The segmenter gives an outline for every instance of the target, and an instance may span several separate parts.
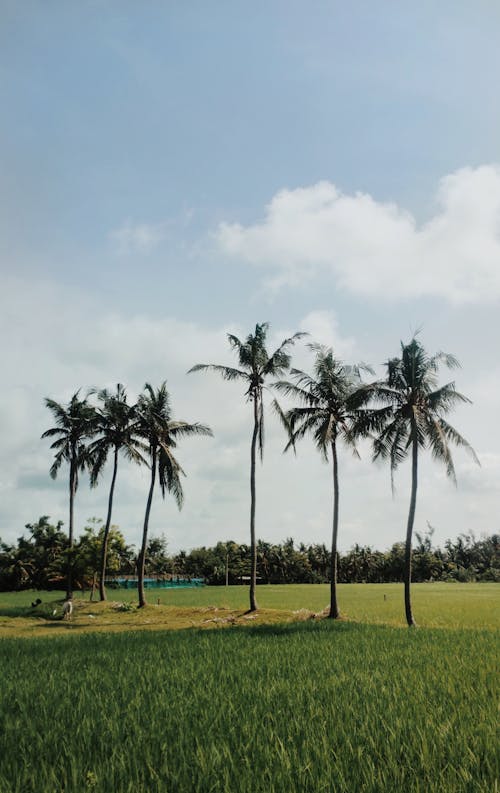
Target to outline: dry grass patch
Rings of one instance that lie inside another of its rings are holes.
[[[303,619],[294,612],[274,609],[261,609],[257,612],[250,614],[246,611],[223,606],[182,607],[151,603],[141,609],[126,601],[91,602],[75,599],[72,617],[66,621],[62,619],[62,600],[40,605],[21,616],[0,616],[0,637],[37,637],[102,632],[116,632],[142,630],[175,630],[189,628],[210,628],[254,624],[274,624]]]

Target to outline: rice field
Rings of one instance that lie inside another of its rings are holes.
[[[117,612],[129,630],[112,632],[52,622],[38,632],[0,640],[0,793],[152,792],[165,793],[378,793],[489,793],[498,789],[497,707],[498,634],[495,628],[498,587],[487,585],[414,589],[417,616],[441,626],[401,630],[401,589],[379,585],[380,598],[362,587],[342,587],[341,596],[352,620],[333,623],[327,620],[287,621],[296,609],[324,607],[326,587],[282,587],[283,621],[277,621],[278,587],[258,589],[264,613],[262,623],[228,624],[224,629],[156,630],[130,630],[136,612]],[[150,607],[143,614],[166,614],[197,609],[204,615],[245,608],[246,590],[210,589],[161,593],[170,604]],[[8,620],[29,622],[37,618],[25,617],[32,593],[0,595],[0,636]],[[469,614],[466,627],[456,627],[462,614]],[[369,623],[370,615],[385,619],[386,624]],[[393,618],[391,598],[398,596]],[[473,627],[475,614],[483,627]],[[439,616],[444,605],[449,617]]]

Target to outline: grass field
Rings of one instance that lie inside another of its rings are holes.
[[[247,592],[239,588],[165,591],[159,596],[170,605],[152,606],[142,612],[114,611],[83,602],[72,625],[26,615],[34,593],[0,595],[0,635],[10,634],[9,623],[36,626],[0,641],[0,793],[72,793],[92,790],[101,793],[251,793],[401,793],[490,793],[498,789],[498,754],[496,741],[498,642],[498,585],[424,585],[415,587],[415,609],[421,625],[439,625],[409,631],[389,624],[401,625],[401,587],[341,587],[341,605],[352,621],[333,623],[327,620],[287,622],[300,607],[318,611],[327,603],[326,587],[259,587],[262,616],[242,627]],[[177,614],[192,614],[195,620],[225,620],[226,614],[237,614],[236,622],[206,622],[207,627],[228,626],[223,630],[159,630],[176,625]],[[155,631],[129,630],[140,620]],[[122,619],[125,632],[108,632],[106,619],[115,630]],[[42,600],[61,598],[56,592]]]
[[[0,593],[0,636],[27,636],[91,630],[127,630],[139,628],[170,628],[222,626],[233,621],[247,624],[248,588],[235,586],[169,590],[150,590],[147,595],[151,607],[143,611],[120,612],[111,604],[124,603],[136,604],[138,594],[132,590],[108,590],[109,604],[90,603],[87,595],[75,594],[75,617],[71,624],[52,620],[53,609],[57,607],[59,616],[63,594],[58,592],[42,593],[29,591],[16,593]],[[413,585],[414,612],[421,627],[500,628],[500,584],[449,584],[439,583]],[[339,601],[343,615],[350,621],[398,626],[405,626],[402,586],[398,584],[376,585],[339,585]],[[260,608],[257,623],[276,623],[308,615],[297,611],[319,612],[329,603],[329,589],[327,585],[258,586],[257,594]],[[30,609],[30,603],[39,596],[43,602],[37,609]]]

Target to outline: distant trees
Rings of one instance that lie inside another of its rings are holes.
[[[188,372],[211,370],[221,375],[223,379],[230,381],[242,381],[246,388],[245,395],[253,406],[253,428],[250,458],[250,537],[251,559],[250,586],[250,611],[257,610],[256,589],[257,551],[255,528],[256,490],[255,472],[257,446],[262,461],[264,446],[264,408],[263,395],[266,379],[273,377],[281,377],[290,367],[290,356],[287,351],[297,340],[306,334],[298,333],[284,340],[272,354],[268,353],[266,345],[269,323],[256,324],[254,334],[249,334],[244,342],[232,334],[228,334],[228,340],[231,348],[237,355],[239,368],[210,364],[196,364]]]
[[[444,418],[458,403],[471,402],[456,390],[454,382],[438,387],[437,375],[440,362],[452,369],[460,365],[454,356],[440,352],[430,357],[417,339],[413,338],[408,344],[401,343],[401,356],[389,360],[386,365],[387,374],[386,381],[371,385],[371,393],[382,406],[372,414],[370,425],[376,436],[374,442],[374,459],[389,459],[392,480],[397,467],[411,452],[412,464],[411,494],[405,545],[404,590],[405,612],[408,626],[414,625],[411,597],[412,537],[415,516],[418,474],[418,451],[429,447],[434,458],[445,465],[447,475],[456,482],[455,471],[450,448],[451,444],[465,448],[478,463],[476,454],[468,442]]]
[[[129,574],[135,569],[135,552],[133,546],[127,545],[123,535],[116,526],[110,526],[107,531],[101,520],[95,517],[89,519],[74,549],[74,580],[79,589],[84,590],[90,588],[92,601],[101,569],[103,548],[106,543],[107,555],[107,573],[109,577],[117,576],[121,573]]]
[[[27,535],[20,536],[15,544],[0,543],[0,590],[25,589],[58,589],[65,580],[67,537],[60,523],[52,523],[46,515],[26,526]],[[417,533],[413,555],[412,580],[416,582],[434,581],[453,582],[483,581],[500,582],[500,537],[496,533],[479,539],[470,533],[446,541],[441,549],[432,545],[432,531],[421,535]],[[247,584],[251,563],[250,546],[232,541],[218,542],[214,547],[201,547],[169,555],[165,536],[149,537],[145,560],[145,572],[147,576],[202,578],[210,585],[224,585],[227,571],[230,584]],[[291,537],[280,543],[271,543],[259,540],[257,546],[258,554],[257,575],[260,582],[266,584],[330,583],[331,553],[325,545],[296,543]],[[397,543],[385,551],[377,550],[369,546],[355,545],[345,553],[338,553],[338,583],[401,583],[404,577],[405,543]],[[104,526],[101,520],[93,518],[88,520],[82,533],[74,545],[74,585],[79,589],[91,589],[99,570]],[[133,575],[136,568],[136,552],[133,546],[127,544],[118,527],[111,526],[108,543],[108,578]]]

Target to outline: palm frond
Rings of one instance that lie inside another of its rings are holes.
[[[429,360],[429,365],[436,371],[440,362],[444,363],[448,369],[452,369],[461,368],[461,364],[455,356],[451,354],[440,351],[432,356]]]
[[[319,404],[319,399],[316,394],[288,381],[277,381],[271,384],[271,388],[277,391],[287,397],[293,397],[306,404]]]
[[[164,444],[160,444],[160,450],[158,458],[158,466],[159,480],[162,496],[165,497],[166,492],[172,493],[179,509],[182,508],[184,497],[180,476],[185,474],[179,463],[173,455],[170,447]]]
[[[287,418],[287,416],[284,412],[279,403],[275,398],[271,404],[273,410],[278,417],[280,422],[285,430],[288,438],[288,442],[285,447],[283,451],[286,452],[289,448],[293,448],[294,453],[296,453],[295,443],[293,439],[291,426]]]
[[[433,412],[439,412],[446,413],[450,411],[456,404],[465,403],[471,404],[471,400],[455,390],[455,382],[451,382],[432,392],[427,395],[427,401],[430,408]]]
[[[353,456],[358,459],[362,459],[356,446],[356,437],[355,426],[353,422],[348,423],[345,419],[341,419],[337,424],[337,431],[346,446],[351,449]]]
[[[294,345],[296,341],[305,336],[310,335],[305,332],[297,332],[292,336],[285,339],[269,358],[262,369],[262,373],[264,376],[269,375],[278,376],[288,369],[290,364],[290,355],[286,352],[289,347]]]
[[[213,437],[213,431],[206,425],[199,423],[190,423],[182,421],[174,421],[169,423],[168,428],[168,432],[171,437],[176,439],[179,438],[200,435]]]
[[[56,455],[54,460],[50,469],[50,475],[52,479],[56,479],[58,471],[62,463],[65,458],[61,451]]]
[[[327,414],[322,422],[315,421],[316,429],[314,433],[314,439],[316,443],[316,447],[326,462],[328,459],[328,452],[333,442],[335,442],[337,434],[336,424],[333,420],[332,414]]]
[[[189,369],[187,374],[199,371],[213,371],[221,375],[224,380],[231,381],[240,379],[247,380],[249,379],[249,374],[241,370],[228,366],[209,364],[198,364]]]
[[[42,439],[48,437],[52,437],[60,434],[65,431],[61,428],[59,427],[54,427],[45,431],[41,436]]]

